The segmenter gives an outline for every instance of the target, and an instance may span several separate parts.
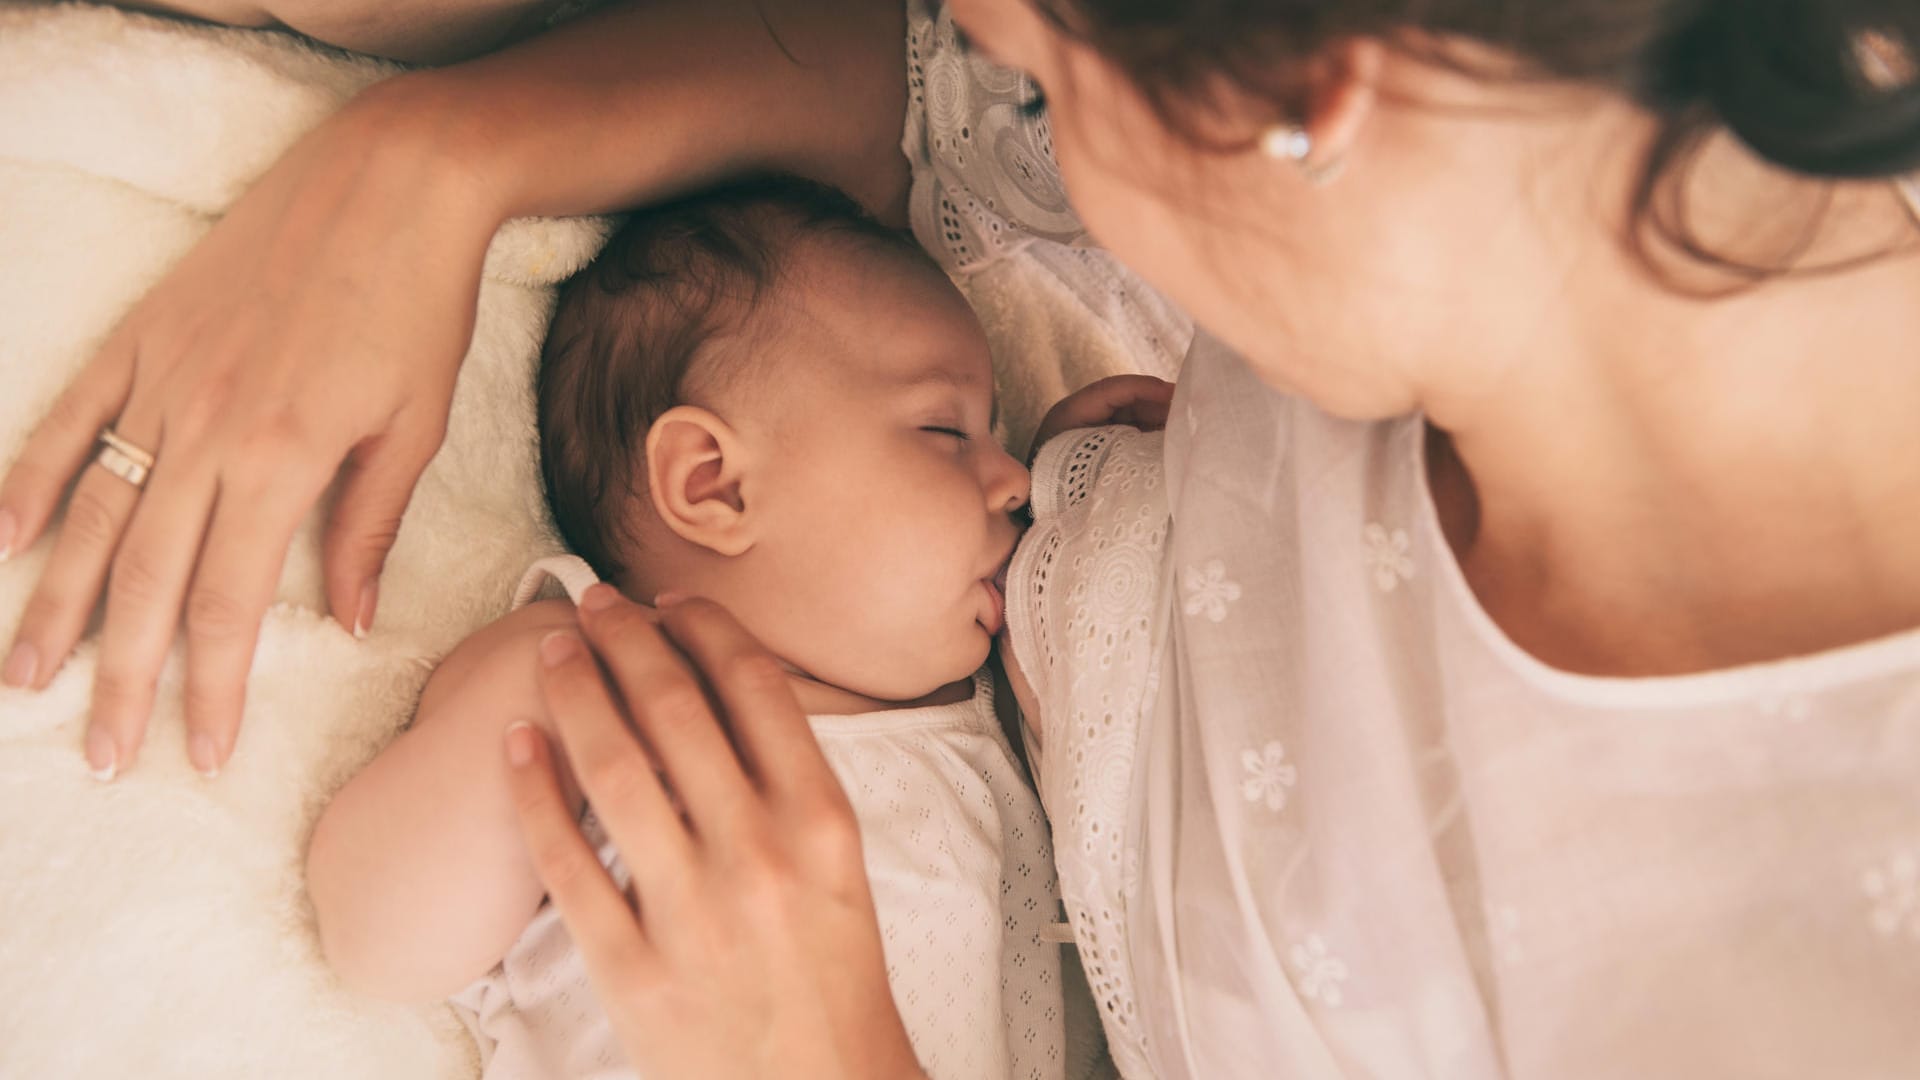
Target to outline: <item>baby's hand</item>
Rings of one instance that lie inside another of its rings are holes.
[[[1041,422],[1032,445],[1035,454],[1047,441],[1068,430],[1119,424],[1131,425],[1143,431],[1156,431],[1165,427],[1174,390],[1172,383],[1146,375],[1120,375],[1099,380],[1070,395],[1054,406]]]

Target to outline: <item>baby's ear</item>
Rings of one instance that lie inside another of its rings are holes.
[[[650,427],[645,445],[648,491],[654,510],[667,527],[684,540],[729,557],[745,554],[755,541],[742,490],[749,459],[748,451],[729,424],[710,411],[696,406],[677,406],[662,414]]]

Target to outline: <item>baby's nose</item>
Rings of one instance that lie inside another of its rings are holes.
[[[990,505],[1007,514],[1014,514],[1026,506],[1030,497],[1031,476],[1027,468],[1009,454],[1002,450],[999,456],[1001,460],[1001,472],[989,490]]]

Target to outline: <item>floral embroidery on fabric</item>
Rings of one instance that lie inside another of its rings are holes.
[[[1211,621],[1218,623],[1225,619],[1228,607],[1240,598],[1242,591],[1240,584],[1227,578],[1224,563],[1214,558],[1201,567],[1186,567],[1182,573],[1182,583],[1187,595],[1184,607],[1185,613],[1190,616],[1204,613]]]
[[[1332,955],[1322,935],[1312,934],[1304,942],[1293,945],[1290,956],[1299,976],[1298,987],[1303,996],[1331,1007],[1338,1007],[1343,999],[1341,984],[1348,978],[1349,970],[1345,962]]]
[[[1884,936],[1892,937],[1904,931],[1908,937],[1920,942],[1920,859],[1912,850],[1895,855],[1888,863],[1868,871],[1862,877],[1862,889],[1871,904],[1870,921],[1875,931]]]
[[[1242,785],[1243,796],[1250,802],[1265,802],[1269,810],[1277,812],[1284,808],[1290,788],[1296,783],[1298,776],[1295,765],[1286,760],[1286,752],[1280,741],[1268,741],[1260,750],[1248,749],[1241,752],[1242,766],[1248,774]]]
[[[1393,592],[1401,580],[1411,580],[1414,573],[1414,565],[1410,552],[1411,542],[1408,533],[1403,529],[1388,530],[1378,523],[1370,523],[1364,528],[1363,537],[1366,546],[1365,557],[1376,584],[1384,592]]]

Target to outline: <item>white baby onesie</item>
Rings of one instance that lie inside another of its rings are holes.
[[[950,705],[810,719],[824,754],[847,793],[858,820],[893,994],[919,1060],[933,1080],[1061,1080],[1064,1068],[1059,946],[1043,940],[1043,929],[1054,921],[1057,899],[1046,822],[995,717],[991,679],[980,673],[970,700]],[[609,1080],[634,1077],[564,925],[551,905],[543,906],[499,966],[451,999],[481,1045],[484,1080]],[[550,576],[574,599],[598,579],[581,559],[566,556],[537,562],[524,578],[514,606],[530,602]],[[617,882],[625,887],[628,872],[590,811],[582,826]]]

